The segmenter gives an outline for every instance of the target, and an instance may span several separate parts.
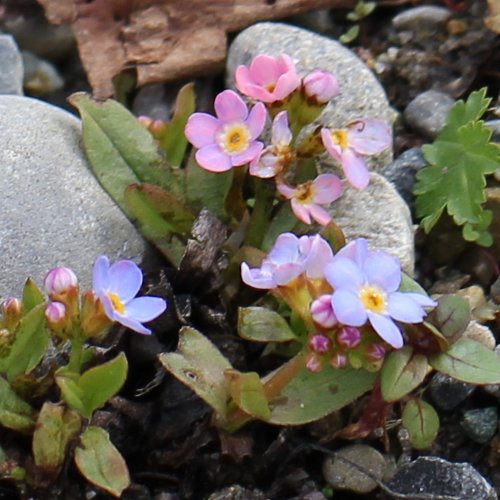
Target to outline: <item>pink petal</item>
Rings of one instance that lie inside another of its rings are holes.
[[[214,106],[217,117],[224,123],[231,123],[237,121],[245,121],[248,116],[248,109],[246,104],[240,96],[235,92],[231,90],[225,90],[217,95],[215,99]]]
[[[311,218],[310,213],[308,208],[307,206],[300,203],[294,198],[292,198],[291,201],[291,206],[292,210],[298,219],[306,224],[310,225],[311,223]]]
[[[202,167],[211,172],[223,172],[232,169],[232,164],[229,156],[222,152],[218,145],[213,144],[204,147],[198,150],[195,155],[197,163]]]
[[[300,80],[299,76],[295,73],[290,72],[280,76],[272,93],[274,94],[275,100],[282,100],[288,97],[292,92],[298,88],[300,84]]]
[[[368,312],[368,317],[371,324],[379,336],[397,350],[403,346],[403,340],[402,333],[396,325],[391,319],[381,315]]]
[[[278,192],[287,199],[291,199],[294,197],[295,193],[295,189],[288,185],[288,184],[278,182],[276,187],[277,187]]]
[[[252,84],[252,78],[250,74],[249,70],[245,65],[241,65],[236,68],[235,74],[235,80],[236,86],[241,93],[248,96],[247,87]]]
[[[253,140],[257,138],[262,132],[264,128],[267,116],[267,111],[265,106],[263,103],[259,102],[252,107],[249,114],[246,124],[251,133],[251,139]]]
[[[187,138],[196,148],[200,148],[215,142],[215,136],[217,131],[221,124],[219,120],[211,115],[204,113],[194,113],[189,118],[185,128],[185,134]]]
[[[342,162],[342,150],[339,145],[335,144],[331,136],[330,130],[327,128],[321,128],[321,136],[323,144],[330,155],[337,161]]]
[[[253,99],[261,101],[267,103],[271,103],[277,100],[276,99],[273,94],[263,87],[258,85],[249,83],[250,84],[246,85],[245,92],[242,91],[245,95]]]
[[[349,146],[353,148],[357,153],[368,155],[379,153],[388,148],[392,143],[392,138],[391,131],[387,123],[376,119],[365,119],[356,121],[348,125],[348,140]]]
[[[326,240],[324,240],[320,235],[316,235],[313,237],[309,237],[309,250],[307,254],[307,259],[305,264],[307,277],[314,279],[319,279],[324,277],[324,273],[326,266],[333,260],[333,252],[331,247]]]
[[[254,141],[251,142],[246,150],[240,153],[236,154],[230,156],[230,159],[232,166],[240,166],[248,163],[258,157],[262,150],[264,146],[262,142]]]
[[[318,205],[312,204],[308,206],[309,212],[313,219],[321,225],[326,226],[332,221],[332,217],[325,209]]]
[[[279,58],[278,56],[276,63],[277,63],[278,71],[282,74],[290,72],[291,73],[297,73],[296,67],[294,62],[292,58],[287,54],[282,54]]]
[[[342,181],[334,174],[321,174],[313,181],[315,197],[314,198],[314,203],[325,204],[330,203],[339,198],[343,191]]]
[[[280,168],[278,157],[271,153],[264,151],[261,155],[253,160],[250,165],[249,171],[250,175],[262,178],[271,178],[275,176],[278,172]]]
[[[300,275],[303,271],[303,267],[300,263],[290,262],[277,267],[274,271],[273,276],[275,281],[277,285],[282,286],[286,285],[293,279]]]
[[[241,265],[241,273],[242,281],[246,284],[254,288],[261,289],[270,289],[275,288],[276,284],[271,274],[262,272],[261,269],[250,269],[248,265],[244,261]]]
[[[275,84],[283,69],[279,67],[277,59],[271,56],[262,54],[256,56],[251,63],[249,71],[254,82],[261,86],[266,86]]]
[[[277,114],[273,121],[272,128],[272,145],[283,146],[289,145],[292,139],[292,134],[290,128],[289,129],[288,115],[287,111],[282,111]]]
[[[363,158],[357,155],[352,149],[348,148],[342,154],[342,167],[347,179],[352,186],[358,189],[363,189],[369,184],[369,173]]]

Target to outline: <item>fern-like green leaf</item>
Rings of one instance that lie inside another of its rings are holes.
[[[446,125],[433,144],[424,146],[422,150],[429,165],[418,173],[415,187],[417,216],[422,218],[421,224],[425,231],[429,232],[439,219],[445,209],[457,225],[463,226],[463,238],[469,241],[474,241],[485,246],[491,245],[491,237],[486,229],[491,221],[491,213],[483,210],[483,204],[486,200],[485,190],[487,174],[493,174],[500,166],[500,147],[490,141],[492,132],[480,119],[486,110],[491,100],[486,97],[486,88],[471,94],[466,102],[458,101],[449,112]]]

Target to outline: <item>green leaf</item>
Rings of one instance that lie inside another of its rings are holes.
[[[355,40],[358,36],[359,35],[360,27],[359,25],[353,25],[347,32],[343,34],[339,37],[339,41],[344,44],[346,44],[350,43]]]
[[[468,301],[464,298],[457,295],[447,294],[438,298],[438,304],[428,315],[427,320],[438,329],[443,336],[451,343],[458,340],[469,324],[471,317],[470,307]]]
[[[210,172],[199,166],[196,162],[194,155],[191,155],[186,168],[186,196],[190,205],[198,211],[206,207],[214,215],[222,220],[227,219],[226,208],[226,199],[230,190],[234,174],[233,170],[219,173]]]
[[[275,216],[272,218],[263,241],[262,249],[267,252],[271,249],[274,244],[277,237],[284,232],[292,231],[297,226],[298,222],[297,218],[291,209],[289,202],[285,202],[279,208]]]
[[[43,293],[34,281],[30,278],[28,278],[25,283],[23,290],[22,302],[23,306],[24,313],[26,313],[38,305],[43,303],[45,301],[45,297]]]
[[[151,183],[166,188],[176,196],[182,195],[182,188],[178,173],[171,168],[161,154],[155,141],[151,135],[126,108],[117,102],[112,100],[101,102],[96,101],[86,94],[80,92],[72,95],[69,100],[79,110],[82,120],[82,131],[84,148],[90,164],[97,178],[104,188],[121,208],[128,214],[128,210],[124,202],[124,192],[126,187],[131,184],[143,182]]]
[[[402,415],[402,423],[409,433],[411,443],[414,448],[419,449],[429,448],[433,443],[438,433],[440,424],[438,415],[434,408],[426,402],[420,399],[411,399],[405,406]]]
[[[500,166],[500,146],[491,142],[492,131],[484,125],[480,118],[490,103],[490,99],[486,98],[486,89],[471,93],[466,103],[459,101],[453,106],[448,116],[446,125],[433,144],[422,146],[423,153],[430,165],[421,170],[417,175],[417,181],[414,191],[417,196],[416,203],[417,216],[422,218],[421,224],[427,233],[431,230],[445,209],[457,225],[464,226],[463,235],[465,239],[486,244],[490,241],[486,235],[491,218],[483,209],[483,205],[486,200],[485,190],[487,174],[493,174]]]
[[[426,357],[421,354],[414,354],[412,346],[406,346],[401,349],[393,351],[386,357],[381,372],[381,390],[383,398],[389,402],[397,401],[418,387],[423,381],[429,371],[429,366]]]
[[[17,431],[26,432],[32,430],[34,426],[33,416],[34,412],[30,405],[20,398],[12,389],[7,381],[2,377],[0,377],[0,425]]]
[[[427,293],[421,285],[407,274],[403,271],[401,274],[401,281],[399,291],[406,292],[419,293],[423,295],[427,295]]]
[[[231,396],[236,405],[246,413],[258,419],[267,420],[271,414],[268,403],[261,380],[258,374],[254,372],[246,373],[242,373],[236,370],[225,370],[225,376],[229,383],[229,388]]]
[[[178,166],[182,164],[185,154],[188,142],[184,133],[185,126],[189,117],[195,110],[195,96],[193,83],[188,83],[181,88],[177,96],[173,117],[170,122],[166,124],[166,128],[162,136],[160,143],[166,154],[167,158],[171,165]]]
[[[500,383],[500,357],[495,352],[490,350],[480,343],[470,339],[462,338],[450,346],[446,352],[441,353],[429,356],[429,364],[436,370],[446,374],[458,380],[474,384],[496,384]]]
[[[247,307],[245,308],[239,308],[238,323],[238,332],[241,337],[256,342],[285,342],[293,340],[297,340],[297,337],[291,329],[285,319],[278,313],[269,309],[261,307]]]
[[[88,481],[116,497],[120,497],[122,493],[130,484],[130,478],[126,463],[121,455],[111,442],[106,431],[98,427],[89,426],[81,437],[81,447],[75,448],[75,462],[79,470]]]
[[[177,352],[160,354],[159,359],[165,369],[186,385],[215,410],[217,414],[224,418],[227,412],[227,404],[230,398],[229,384],[224,375],[225,370],[233,369],[231,364],[211,342],[203,335],[191,327],[183,327],[180,331]]]
[[[377,374],[361,369],[357,370],[349,367],[341,369],[335,369],[329,366],[318,373],[312,373],[304,368],[283,390],[280,395],[272,399],[269,403],[271,410],[271,416],[267,422],[280,425],[300,425],[317,420],[345,406],[355,400],[373,387]]]
[[[124,353],[120,353],[116,358],[88,370],[79,377],[75,377],[74,374],[63,371],[56,375],[56,381],[66,402],[83,416],[90,419],[95,410],[103,406],[110,399],[119,392],[126,379],[128,367],[127,359]]]
[[[70,441],[77,436],[81,428],[81,420],[78,414],[62,405],[57,405],[49,402],[45,402],[38,416],[32,444],[34,460],[37,466],[44,470],[44,473],[54,474],[58,472],[64,462]]]
[[[36,367],[43,357],[47,349],[49,342],[49,333],[45,325],[45,304],[39,304],[29,311],[20,321],[15,331],[15,339],[13,344],[7,357],[0,359],[0,371],[6,373],[8,381],[11,381],[21,374],[28,373]]]

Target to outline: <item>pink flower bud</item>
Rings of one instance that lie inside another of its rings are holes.
[[[4,325],[8,328],[14,327],[20,319],[22,314],[22,305],[20,300],[14,297],[9,297],[4,300],[1,305],[0,308],[3,318]]]
[[[334,326],[337,322],[337,320],[332,307],[331,300],[331,295],[323,295],[319,297],[319,298],[312,302],[310,310],[313,320],[318,324],[325,328],[330,328]]]
[[[327,353],[330,349],[332,345],[332,341],[328,336],[321,334],[313,334],[309,339],[309,346],[312,351],[317,354],[323,354]]]
[[[361,340],[361,331],[357,328],[348,326],[344,326],[337,334],[337,341],[340,346],[346,349],[352,349],[356,347],[360,344]]]
[[[306,98],[313,100],[316,104],[325,104],[338,95],[339,91],[339,85],[337,80],[334,75],[329,72],[320,70],[316,70],[306,76],[303,80],[303,88]]]
[[[321,371],[323,367],[323,363],[321,358],[314,354],[311,354],[307,357],[306,362],[306,367],[310,372],[317,373]]]
[[[47,306],[45,310],[45,317],[50,326],[57,325],[61,325],[66,319],[66,308],[64,304],[60,302],[50,302]]]
[[[149,128],[153,121],[150,117],[142,115],[138,117],[137,118],[138,122],[146,128]]]
[[[339,352],[335,352],[337,353],[334,353],[330,360],[330,363],[333,368],[345,368],[347,364],[347,359],[346,355]]]
[[[367,346],[366,352],[365,354],[366,358],[372,361],[379,361],[383,359],[386,351],[384,347],[380,344],[379,344],[374,343]]]
[[[62,300],[70,294],[73,294],[78,291],[78,281],[76,275],[71,269],[64,267],[53,268],[46,276],[44,283],[45,289],[47,293],[52,300],[58,301]]]

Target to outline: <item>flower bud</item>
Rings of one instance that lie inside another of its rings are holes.
[[[20,300],[14,297],[9,297],[4,300],[0,306],[0,310],[2,314],[2,322],[4,327],[8,329],[13,329],[17,324],[21,318],[22,314],[22,304]]]
[[[332,345],[332,340],[327,336],[319,333],[312,335],[309,339],[309,346],[312,351],[317,354],[323,354],[327,353],[330,349]]]
[[[385,349],[381,344],[374,343],[369,345],[368,345],[366,349],[365,356],[368,359],[372,361],[378,361],[383,359],[385,355],[386,350]]]
[[[334,75],[329,72],[320,70],[316,70],[306,76],[303,80],[303,90],[307,99],[312,101],[316,104],[325,104],[338,95],[339,91],[339,85],[337,80]]]
[[[82,296],[81,319],[81,328],[85,338],[94,337],[100,337],[106,334],[109,328],[113,323],[105,314],[102,304],[93,290],[87,290]]]
[[[63,303],[59,302],[50,302],[47,306],[45,310],[45,318],[50,329],[57,335],[61,337],[66,337],[65,334],[68,328],[70,320],[68,316],[66,307]]]
[[[71,269],[64,267],[58,267],[53,269],[46,275],[44,283],[45,289],[47,293],[52,300],[65,302],[67,297],[78,294],[78,281],[76,275]]]
[[[331,328],[337,323],[337,319],[334,313],[331,302],[331,295],[323,295],[319,297],[319,298],[312,302],[310,310],[313,319],[316,323],[325,328]]]
[[[311,354],[307,357],[306,362],[306,367],[309,371],[313,373],[317,373],[321,371],[323,368],[323,360],[318,356],[314,354]]]
[[[359,329],[354,327],[348,326],[344,326],[337,334],[336,338],[337,342],[342,348],[347,349],[352,349],[358,346],[361,342],[361,333]]]
[[[336,369],[345,368],[347,364],[347,356],[344,354],[339,352],[335,352],[330,359],[330,363],[333,368],[338,368]]]

